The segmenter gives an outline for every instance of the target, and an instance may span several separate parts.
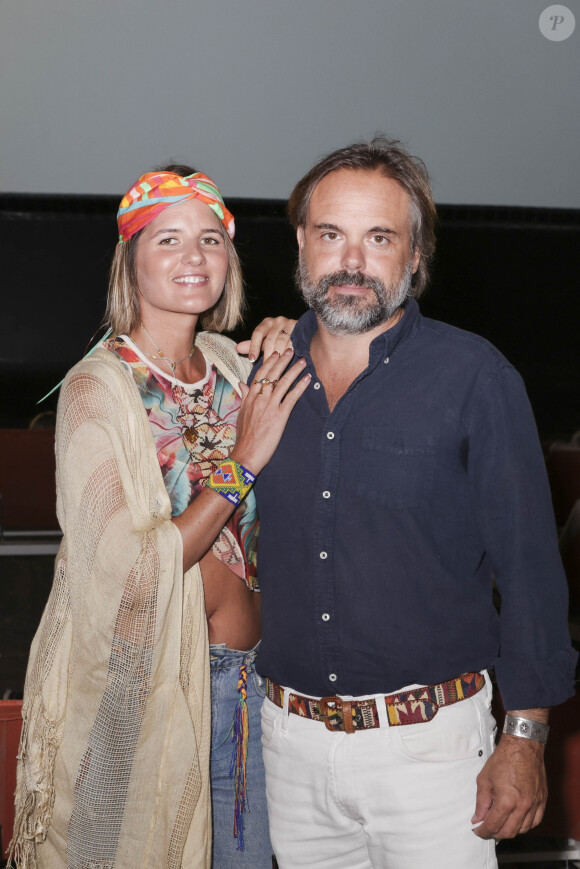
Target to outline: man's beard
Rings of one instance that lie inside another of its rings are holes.
[[[352,274],[345,270],[323,276],[316,284],[311,281],[304,261],[301,256],[295,275],[297,286],[307,304],[314,310],[321,322],[331,334],[362,334],[388,321],[412,294],[412,266],[410,261],[406,265],[400,280],[387,286],[380,279],[357,272]],[[373,292],[364,296],[358,295],[337,294],[329,298],[328,291],[331,286],[344,286],[346,285],[368,288]]]

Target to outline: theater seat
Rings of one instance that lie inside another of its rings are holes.
[[[58,529],[56,509],[54,430],[46,429],[0,429],[0,521],[0,527],[5,530],[18,530],[33,531]]]
[[[580,498],[580,433],[574,437],[571,443],[564,443],[556,442],[551,445],[546,456],[546,464],[550,485],[555,515],[558,526],[564,526],[573,507]]]

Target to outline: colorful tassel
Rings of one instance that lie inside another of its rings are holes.
[[[246,782],[246,767],[249,732],[249,725],[247,701],[247,664],[241,664],[239,672],[238,689],[238,701],[235,714],[232,739],[233,745],[232,759],[230,769],[230,777],[234,779],[235,795],[234,836],[237,840],[237,850],[244,851],[244,824],[243,813],[249,810]]]

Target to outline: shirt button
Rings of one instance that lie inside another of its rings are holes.
[[[337,680],[337,675],[333,673],[330,673],[328,679],[329,677],[329,681],[334,682]]]
[[[324,499],[328,499],[332,496],[331,495],[330,491],[326,490],[324,491],[323,491],[322,495]]]
[[[384,364],[388,364],[389,362],[389,357],[386,357],[384,361]]]
[[[320,559],[324,560],[327,559],[328,555],[327,552],[323,551],[321,552],[320,553]]]
[[[321,618],[322,618],[323,621],[328,622],[330,619],[330,615],[327,613],[323,613]]]
[[[321,388],[321,386],[320,382],[315,382],[313,386],[314,389],[317,390]]]
[[[328,432],[327,433],[327,439],[331,440],[334,439],[335,435],[334,432],[330,431]]]

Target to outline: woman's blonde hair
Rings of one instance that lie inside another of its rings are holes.
[[[139,304],[136,262],[137,249],[142,229],[127,241],[117,244],[110,273],[104,325],[110,326],[114,335],[128,334],[139,325],[141,317]],[[217,303],[199,317],[202,329],[220,332],[233,330],[242,320],[245,304],[241,266],[235,246],[222,225],[222,233],[228,258],[228,266],[224,289]],[[197,170],[184,165],[170,164],[158,170],[172,172],[183,176],[192,174]]]

